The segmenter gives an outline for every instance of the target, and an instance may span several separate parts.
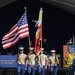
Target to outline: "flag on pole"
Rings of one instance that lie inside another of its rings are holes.
[[[2,45],[4,49],[10,48],[11,47],[17,43],[17,41],[18,43],[20,39],[25,38],[29,36],[29,29],[27,19],[27,11],[25,7],[25,12],[24,13],[19,20],[10,30],[2,39]]]
[[[42,8],[40,8],[38,21],[36,23],[37,27],[38,26],[35,37],[35,49],[34,47],[35,52],[38,52],[40,50],[42,38],[42,18],[43,12]]]
[[[35,48],[34,49],[37,54],[40,49],[40,31],[41,30],[37,29],[35,37]]]

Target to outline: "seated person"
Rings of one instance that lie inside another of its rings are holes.
[[[68,45],[72,45],[73,44],[72,39],[71,37],[66,44]]]

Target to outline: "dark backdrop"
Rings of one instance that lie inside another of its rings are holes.
[[[27,11],[28,21],[30,33],[30,38],[34,46],[34,39],[36,28],[34,28],[35,23],[32,22],[33,19],[37,20],[38,18],[39,10],[41,6],[43,9],[43,38],[47,38],[48,39],[49,47],[51,50],[53,46],[55,50],[56,48],[56,50],[59,55],[60,53],[62,57],[63,44],[65,44],[70,37],[72,37],[73,34],[75,34],[75,27],[74,29],[75,21],[75,15],[73,15],[61,9],[51,5],[48,5],[39,1],[35,0],[29,1],[31,0],[22,0],[18,1],[14,3],[8,5],[1,8],[0,9],[0,52],[1,50],[2,54],[5,54],[5,52],[10,51],[8,52],[14,51],[12,52],[17,53],[18,51],[18,47],[20,44],[24,44],[23,45],[25,48],[25,53],[26,53],[30,50],[27,50],[28,46],[28,38],[27,38],[20,40],[20,42],[14,46],[8,49],[4,50],[2,47],[1,40],[4,35],[15,25],[24,12],[25,11],[24,9],[25,5],[27,7]]]

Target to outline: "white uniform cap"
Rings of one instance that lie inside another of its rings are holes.
[[[24,47],[19,47],[19,50],[24,50]]]
[[[35,48],[31,47],[30,46],[29,50],[33,50]]]
[[[57,52],[55,50],[51,50],[50,52]]]
[[[42,50],[44,50],[44,48],[39,48]]]

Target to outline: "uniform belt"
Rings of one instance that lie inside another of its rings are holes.
[[[57,64],[50,64],[50,66],[57,66]]]
[[[46,65],[41,65],[40,63],[40,66],[41,68]]]
[[[26,64],[24,63],[18,63],[21,64]]]

